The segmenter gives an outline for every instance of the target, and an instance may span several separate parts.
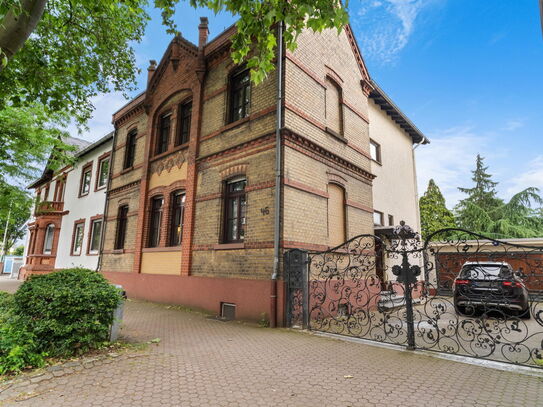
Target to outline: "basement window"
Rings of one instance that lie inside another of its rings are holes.
[[[221,302],[221,318],[225,319],[226,320],[235,320],[236,309],[236,305],[232,303]]]

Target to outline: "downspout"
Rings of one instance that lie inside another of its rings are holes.
[[[115,147],[116,143],[118,130],[115,128],[113,137],[112,142],[112,147],[111,151],[109,168],[108,179],[105,194],[105,198],[102,222],[103,227],[100,242],[100,247],[98,261],[96,271],[99,272],[102,264],[103,248],[106,233],[107,223],[106,218],[109,205],[109,201],[108,197],[110,188],[113,168],[115,151]]]
[[[419,232],[420,232],[421,225],[420,216],[419,198],[417,178],[416,162],[415,151],[421,144],[425,142],[425,138],[422,141],[415,144],[412,148],[413,175],[414,184],[415,190],[415,201],[416,215],[416,219],[417,225],[413,228]]]
[[[277,67],[277,93],[276,116],[276,126],[275,130],[276,146],[275,179],[275,190],[274,233],[274,247],[273,270],[271,277],[270,319],[270,327],[274,329],[277,325],[277,281],[279,272],[280,252],[281,212],[281,204],[282,200],[281,193],[282,157],[281,134],[282,121],[283,65],[283,22],[280,21],[278,27]]]

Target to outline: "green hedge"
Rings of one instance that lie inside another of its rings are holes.
[[[0,374],[10,371],[16,371],[28,366],[37,366],[42,365],[45,357],[64,357],[80,354],[100,346],[109,339],[109,328],[113,321],[113,312],[122,299],[120,291],[109,283],[102,275],[87,269],[75,268],[64,270],[41,276],[32,276],[23,284],[12,298],[7,296],[0,297],[0,320],[3,319],[0,330]]]

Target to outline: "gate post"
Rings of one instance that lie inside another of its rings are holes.
[[[415,350],[414,318],[413,311],[413,307],[411,285],[411,267],[409,263],[407,251],[403,249],[402,254],[402,274],[404,286],[405,294],[406,313],[407,335],[407,350]]]
[[[292,249],[285,253],[284,261],[287,280],[286,311],[286,318],[287,326],[291,327],[295,325],[302,326],[303,329],[306,329],[308,325],[308,307],[309,303],[308,292],[308,256],[307,251],[297,249]]]
[[[414,242],[418,242],[417,235],[412,228],[407,225],[402,220],[399,225],[393,231],[395,238],[400,240],[400,248],[399,253],[401,253],[402,259],[401,267],[397,265],[392,268],[393,274],[397,275],[397,281],[404,284],[404,294],[406,310],[407,340],[407,350],[413,350],[416,348],[414,328],[414,319],[412,295],[412,284],[416,284],[417,280],[417,276],[422,272],[418,265],[410,265],[408,256],[410,251],[408,246],[412,246]]]

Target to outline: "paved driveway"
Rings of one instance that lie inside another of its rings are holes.
[[[17,389],[19,400],[15,402],[13,390],[4,393],[4,406],[307,406],[505,406],[536,406],[543,398],[543,382],[541,378],[460,363],[427,356],[327,338],[281,329],[273,330],[235,322],[222,322],[210,319],[204,315],[150,303],[129,301],[126,308],[123,333],[128,340],[143,341],[160,338],[160,343],[143,352],[106,360],[86,369],[70,369],[66,374],[26,385]]]

